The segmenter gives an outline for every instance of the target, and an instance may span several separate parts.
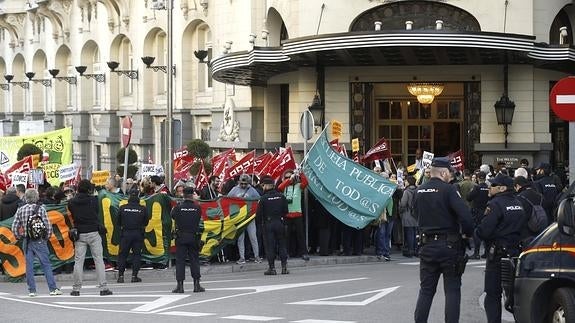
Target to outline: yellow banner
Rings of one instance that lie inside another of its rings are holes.
[[[105,185],[107,180],[110,176],[110,171],[108,170],[100,170],[98,171],[93,171],[91,181],[94,185],[99,186],[103,186]]]
[[[331,121],[332,136],[339,139],[342,133],[342,123],[338,121],[334,120]]]
[[[48,161],[41,166],[44,170],[49,183],[56,186],[60,184],[59,175],[59,169],[61,165],[68,165],[72,163],[72,128],[64,128],[58,130],[36,134],[23,136],[10,136],[0,138],[0,152],[2,167],[6,168],[13,164],[17,161],[17,153],[21,146],[26,143],[32,143],[49,155]]]

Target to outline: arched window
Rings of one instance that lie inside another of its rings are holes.
[[[564,7],[557,15],[551,25],[549,33],[549,44],[553,45],[566,44],[573,44],[573,32],[571,23],[568,15]],[[561,28],[566,26],[566,32],[561,36]],[[563,37],[564,37],[563,42],[560,41],[561,37]]]

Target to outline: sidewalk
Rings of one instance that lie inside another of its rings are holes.
[[[360,256],[310,256],[310,261],[305,261],[300,258],[293,258],[288,260],[288,269],[324,266],[332,266],[345,264],[385,262],[372,255],[362,255]],[[244,272],[261,271],[263,273],[267,268],[267,261],[263,259],[262,263],[247,262],[246,264],[239,265],[234,262],[207,264],[200,267],[201,273],[205,277],[214,274],[223,274],[239,272]],[[175,267],[174,266],[164,269],[151,269],[143,268],[138,275],[145,281],[148,279],[160,279],[175,280]],[[54,276],[57,282],[73,282],[73,274],[62,273]],[[83,281],[96,281],[96,274],[94,270],[84,270]],[[106,272],[107,282],[115,282],[117,278],[117,271],[113,270]],[[45,281],[44,275],[36,275],[36,281]],[[0,282],[5,282],[9,281],[6,276],[0,275]],[[125,274],[128,280],[132,272],[128,269]],[[399,254],[395,254],[394,260],[404,258]],[[186,274],[189,274],[189,265],[186,268]],[[276,259],[276,264],[279,265],[279,259]]]

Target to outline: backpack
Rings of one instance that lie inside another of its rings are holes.
[[[538,234],[539,233],[548,226],[548,221],[547,214],[545,210],[541,204],[534,204],[528,199],[522,196],[518,196],[522,198],[521,199],[526,201],[532,208],[531,214],[529,216],[527,224],[530,231],[534,232]]]
[[[39,205],[37,205],[32,215],[28,218],[27,225],[27,235],[29,239],[33,240],[37,240],[46,238],[47,232],[47,228],[42,218],[38,213]]]

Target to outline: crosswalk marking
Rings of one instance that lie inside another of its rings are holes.
[[[214,313],[208,313],[190,312],[176,311],[173,311],[169,312],[162,312],[157,314],[167,315],[178,316],[195,317],[199,317],[217,315]]]
[[[284,318],[278,317],[271,317],[261,316],[241,315],[235,315],[231,316],[223,317],[221,318],[228,319],[240,320],[253,321],[263,321],[261,322],[268,321],[280,320]]]
[[[356,323],[356,321],[345,321],[327,320],[321,320],[309,319],[305,319],[307,320],[292,321],[289,323]]]

